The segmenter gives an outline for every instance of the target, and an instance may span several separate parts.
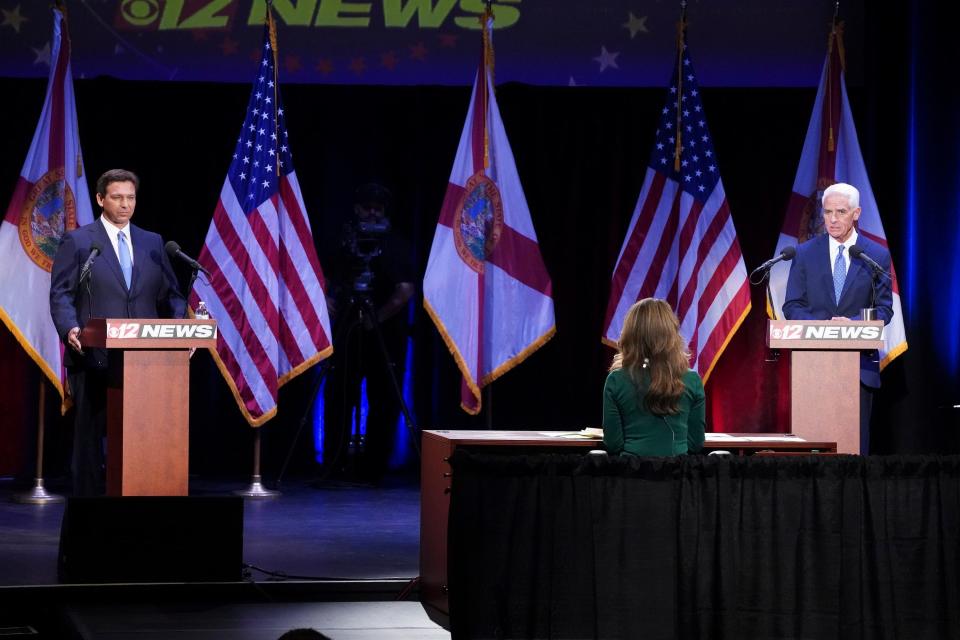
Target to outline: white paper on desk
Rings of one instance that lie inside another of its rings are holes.
[[[789,435],[782,435],[780,436],[755,436],[743,437],[744,440],[752,442],[805,442],[805,440],[797,436]]]
[[[602,429],[599,434],[592,433],[591,430],[584,430],[582,431],[558,431],[538,432],[539,435],[550,437],[577,439],[595,439],[602,438]]]
[[[715,433],[711,432],[705,434],[705,441],[724,440],[732,440],[734,437],[727,433]]]

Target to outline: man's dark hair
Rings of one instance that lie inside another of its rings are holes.
[[[357,204],[365,204],[374,203],[381,204],[385,209],[389,206],[391,198],[391,193],[387,188],[380,184],[373,182],[369,182],[358,187],[355,192],[354,202]]]
[[[130,171],[123,169],[111,169],[102,174],[98,179],[96,185],[96,193],[105,198],[107,186],[111,183],[118,182],[133,182],[136,191],[139,187],[139,179],[137,175]]]

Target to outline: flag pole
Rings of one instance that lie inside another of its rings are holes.
[[[491,86],[493,83],[493,75],[494,55],[490,30],[493,19],[492,0],[486,0],[484,13],[481,18],[482,28],[482,51],[485,72],[489,77]],[[489,126],[487,119],[487,109],[488,101],[486,89],[487,85],[487,77],[482,82],[484,101],[483,107],[484,119],[484,170],[489,169],[490,161]],[[485,414],[485,429],[494,430],[493,415],[493,404],[492,381],[483,387],[483,407]]]
[[[680,5],[681,10],[680,19],[677,25],[677,88],[675,142],[674,157],[674,171],[679,172],[681,166],[682,140],[682,112],[683,108],[681,98],[683,94],[683,69],[682,60],[685,41],[686,17],[686,12],[687,4],[685,0],[681,0]]]
[[[261,463],[261,428],[254,428],[254,436],[253,467],[250,485],[245,489],[237,490],[233,492],[236,495],[251,498],[272,498],[280,496],[281,492],[268,489],[263,485],[260,471]]]
[[[486,422],[486,430],[494,430],[493,419],[493,403],[492,382],[486,385],[483,390],[484,400],[483,399]]]
[[[248,498],[274,498],[283,495],[279,491],[267,489],[262,483],[261,468],[261,428],[254,428],[253,459],[253,466],[250,484],[246,489],[235,490],[232,494]],[[276,27],[272,13],[273,9],[272,0],[268,0],[266,8],[266,21],[269,31],[271,54],[274,59],[274,70],[276,75],[277,48],[276,43]],[[274,98],[276,98],[278,89],[275,75],[274,80]],[[278,127],[279,118],[275,118],[274,127]],[[279,176],[279,164],[275,164],[275,170]],[[279,163],[279,154],[276,159]]]
[[[46,385],[42,378],[39,384],[39,397],[37,439],[37,449],[35,483],[33,489],[29,492],[13,495],[13,501],[24,504],[44,504],[59,503],[64,501],[64,497],[60,495],[47,493],[44,484],[43,469],[45,426],[45,405]]]

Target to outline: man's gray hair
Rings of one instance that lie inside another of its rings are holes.
[[[857,188],[849,184],[843,183],[836,183],[826,188],[823,193],[821,204],[825,203],[826,198],[831,195],[839,195],[847,198],[850,209],[855,209],[859,207],[859,192]]]

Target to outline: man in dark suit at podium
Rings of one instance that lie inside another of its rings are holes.
[[[94,495],[102,491],[104,458],[103,449],[106,421],[107,352],[102,349],[82,349],[80,341],[81,329],[90,318],[178,318],[184,316],[185,302],[166,254],[161,236],[130,224],[135,208],[139,178],[130,171],[116,169],[105,172],[97,181],[96,199],[103,212],[98,220],[65,235],[54,259],[51,275],[50,306],[52,319],[66,347],[64,357],[75,413],[72,469],[75,495]]]
[[[887,249],[858,232],[855,225],[860,216],[859,191],[850,184],[836,183],[825,189],[822,198],[823,225],[826,232],[799,245],[790,269],[782,315],[791,320],[861,320],[861,308],[876,308],[876,318],[888,325],[893,315],[890,273],[891,258]],[[874,353],[861,353],[861,454],[867,454],[869,444],[869,427],[873,391],[880,386],[879,364]],[[856,247],[881,268],[882,273],[875,275],[872,266],[852,247]]]

